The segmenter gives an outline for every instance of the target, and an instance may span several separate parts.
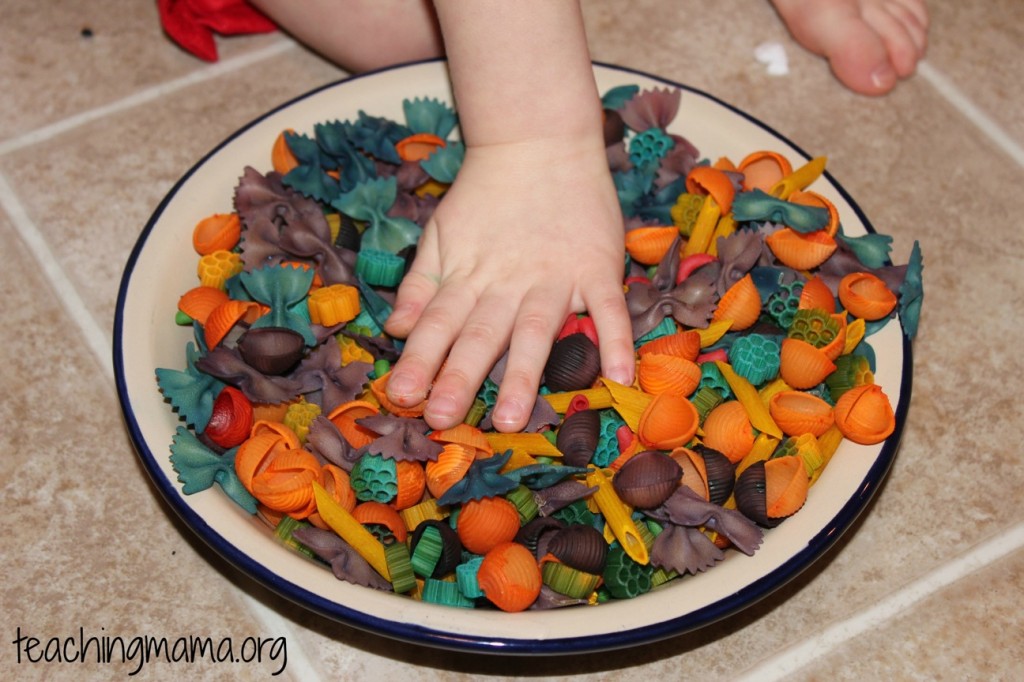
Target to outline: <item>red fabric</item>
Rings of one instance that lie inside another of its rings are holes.
[[[269,18],[243,0],[157,0],[160,19],[164,30],[181,47],[196,56],[207,61],[216,61],[218,56],[213,34],[228,35],[263,33],[275,31],[277,27]]]

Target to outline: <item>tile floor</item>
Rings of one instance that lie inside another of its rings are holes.
[[[177,178],[226,135],[278,103],[345,75],[279,34],[220,40],[221,62],[204,64],[174,48],[160,33],[154,3],[110,0],[85,3],[3,0],[0,36],[0,171],[0,241],[3,245],[0,407],[0,480],[5,518],[0,668],[7,679],[104,679],[132,672],[128,665],[18,663],[14,638],[95,635],[184,633],[287,638],[288,662],[281,679],[470,679],[482,675],[547,679],[873,679],[1010,680],[1024,677],[1024,514],[1022,510],[1024,418],[1015,389],[1024,364],[1011,339],[1024,328],[1014,310],[1024,304],[1024,240],[1019,223],[1024,165],[1024,102],[1018,82],[1024,57],[1024,6],[1016,0],[968,3],[934,0],[930,56],[916,77],[883,100],[852,96],[833,81],[825,65],[793,44],[766,3],[723,0],[712,17],[701,2],[585,2],[593,57],[688,83],[748,111],[810,151],[829,156],[830,169],[880,230],[894,236],[894,260],[904,262],[916,238],[925,252],[926,303],[915,348],[916,367],[909,422],[891,475],[861,520],[818,564],[778,592],[735,617],[651,647],[596,656],[520,659],[458,655],[395,643],[327,621],[296,607],[256,584],[209,551],[156,496],[122,426],[110,362],[111,327],[121,269],[142,225]],[[211,664],[182,669],[163,663],[145,668],[149,679],[221,677],[228,671]],[[757,45],[780,42],[788,54],[789,74],[771,77],[753,55]],[[280,665],[231,668],[232,678],[266,678]]]

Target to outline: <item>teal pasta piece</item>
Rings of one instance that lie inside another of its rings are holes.
[[[603,575],[605,586],[612,596],[619,599],[630,599],[650,591],[652,584],[653,567],[649,565],[641,565],[628,556],[621,546],[617,542],[610,545],[607,561]]]
[[[173,468],[178,474],[178,481],[183,483],[182,492],[189,495],[208,489],[216,482],[230,498],[251,515],[257,512],[257,500],[244,488],[235,471],[234,463],[237,447],[221,455],[216,454],[200,442],[186,427],[178,426],[171,447],[170,460]]]
[[[919,241],[915,240],[906,270],[905,277],[899,289],[899,312],[905,333],[911,339],[916,336],[920,312],[924,297],[922,280],[923,260]]]
[[[828,210],[824,208],[793,203],[776,198],[758,189],[736,194],[732,206],[733,217],[737,222],[766,221],[785,225],[799,232],[804,233],[820,230],[827,226],[830,218]]]
[[[387,212],[395,202],[398,190],[397,179],[393,176],[386,178],[375,178],[360,183],[351,190],[342,194],[331,202],[331,206],[340,212],[356,220],[365,221],[368,225],[361,238],[361,248],[397,254],[401,250],[416,243],[422,230],[415,222],[405,218],[389,216]]]
[[[445,184],[451,184],[454,180],[461,167],[465,154],[465,146],[460,142],[450,142],[444,147],[438,149],[425,160],[420,162],[420,167],[435,181]]]
[[[729,359],[735,371],[755,386],[763,384],[777,376],[780,365],[780,344],[776,339],[760,334],[754,333],[737,338],[733,343],[729,352]]]
[[[634,84],[614,87],[605,92],[601,99],[603,109],[616,110],[621,108],[639,93],[640,87]]]
[[[892,240],[891,236],[875,233],[871,233],[856,237],[851,237],[844,235],[841,228],[835,237],[851,250],[859,262],[868,268],[875,269],[885,266],[889,261]]]
[[[512,453],[511,449],[500,455],[496,454],[490,457],[474,460],[463,477],[449,488],[438,500],[439,505],[448,506],[457,504],[461,505],[471,500],[477,500],[487,497],[503,495],[517,488],[519,484],[517,480],[499,473],[501,468],[508,462]]]
[[[214,401],[226,384],[214,377],[197,369],[194,363],[203,355],[191,341],[186,347],[186,367],[184,371],[160,368],[156,369],[156,378],[159,389],[187,424],[195,428],[197,433],[203,433],[212,415]]]
[[[402,105],[407,128],[414,134],[426,133],[435,135],[442,139],[447,139],[457,124],[457,115],[451,107],[435,98],[417,98],[404,100]]]
[[[277,265],[241,273],[239,276],[242,284],[254,299],[270,307],[270,311],[260,317],[251,325],[250,329],[262,329],[266,328],[287,329],[300,335],[307,346],[314,346],[317,342],[311,330],[305,299],[315,273],[312,269],[297,268],[286,265]]]
[[[355,464],[350,474],[350,482],[358,500],[363,501],[374,501],[386,504],[392,500],[397,493],[397,467],[394,459],[372,454],[364,454]]]

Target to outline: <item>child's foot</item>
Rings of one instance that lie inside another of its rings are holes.
[[[827,58],[836,77],[851,90],[866,95],[881,95],[891,90],[900,79],[912,75],[925,52],[929,17],[924,0],[772,0],[777,11],[796,40],[812,52]]]

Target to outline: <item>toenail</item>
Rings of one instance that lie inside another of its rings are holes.
[[[887,64],[879,68],[872,72],[871,77],[872,84],[879,90],[886,90],[892,87],[896,80],[896,73],[892,66]]]

